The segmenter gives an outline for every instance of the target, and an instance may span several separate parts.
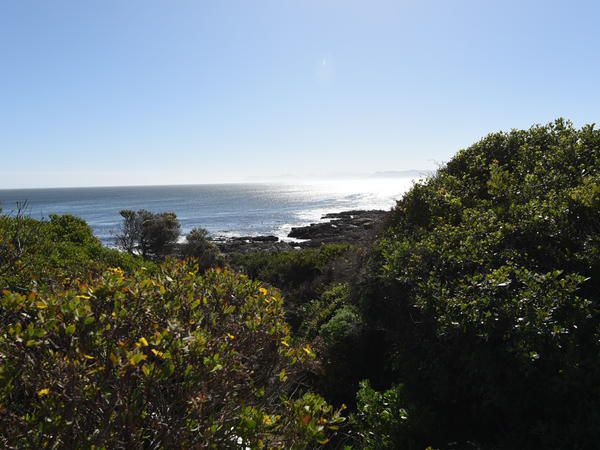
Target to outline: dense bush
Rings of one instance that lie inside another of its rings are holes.
[[[306,316],[308,304],[317,298],[334,283],[345,281],[351,276],[355,257],[355,249],[347,244],[327,244],[315,249],[305,249],[275,253],[251,253],[235,255],[231,258],[231,266],[243,271],[252,278],[261,280],[278,288],[284,293],[286,300],[286,316],[289,322],[296,331],[304,327],[309,320]]]
[[[318,298],[310,303],[305,310],[303,326],[300,330],[307,336],[313,338],[315,346],[318,350],[323,370],[315,381],[315,386],[331,401],[337,404],[353,404],[359,381],[365,375],[361,371],[361,367],[365,364],[364,359],[367,344],[363,338],[363,322],[358,309],[350,303],[348,283],[334,285],[328,289]]]
[[[225,264],[224,258],[216,245],[209,240],[209,235],[207,230],[200,228],[194,228],[186,235],[186,241],[182,247],[182,255],[188,258],[194,258],[200,269],[200,270],[204,270],[215,267],[223,267]]]
[[[40,221],[31,218],[21,213],[14,215],[0,215],[0,289],[8,289],[26,291],[57,283],[68,277],[77,277],[92,274],[111,266],[118,266],[128,270],[139,267],[142,260],[133,256],[102,246],[101,242],[93,236],[91,228],[81,219],[68,215],[50,215],[49,220]],[[144,264],[150,269],[154,265],[148,262]]]
[[[92,282],[73,279],[65,289],[50,293],[31,292],[26,295],[5,291],[0,300],[0,440],[2,446],[12,448],[301,448],[326,442],[341,419],[323,400],[313,394],[297,397],[289,397],[296,376],[314,355],[310,347],[294,345],[283,317],[281,296],[231,272],[210,271],[201,276],[196,266],[170,261],[151,277],[143,268],[127,276],[119,269],[109,269]]]
[[[309,380],[310,384],[330,401],[338,405],[353,405],[359,381],[366,375],[363,369],[365,365],[363,348],[366,343],[362,338],[362,320],[355,306],[350,303],[350,285],[355,279],[364,248],[347,244],[324,244],[318,248],[298,249],[290,252],[272,253],[253,253],[234,256],[232,264],[252,277],[268,283],[281,290],[285,298],[284,306],[287,320],[295,334],[312,342],[318,353],[321,364],[316,375]]]
[[[281,290],[285,298],[284,307],[287,318],[295,334],[312,342],[319,356],[320,362],[318,373],[308,380],[311,386],[333,403],[339,405],[350,405],[354,404],[359,381],[366,376],[368,338],[364,340],[362,319],[356,306],[352,304],[351,285],[356,280],[364,248],[346,244],[326,244],[318,248],[300,249],[288,252],[275,253],[256,253],[237,255],[232,258],[232,264],[257,279],[265,281]]]
[[[360,290],[362,317],[371,336],[377,336],[376,347],[385,349],[380,359],[369,367],[374,385],[391,388],[404,383],[403,398],[415,408],[408,418],[410,434],[392,430],[390,447],[422,448],[429,444],[446,448],[452,441],[465,448],[472,441],[485,448],[596,448],[600,435],[600,361],[600,132],[590,125],[577,130],[570,123],[560,120],[546,126],[536,126],[528,130],[491,134],[457,155],[433,177],[415,187],[395,206],[386,231],[374,248],[369,270]]]
[[[411,435],[411,421],[409,421],[409,413],[407,409],[406,400],[402,397],[403,385],[398,385],[382,393],[375,390],[371,387],[368,381],[363,381],[357,394],[356,412],[353,416],[353,424],[358,433],[360,448],[367,450],[373,450],[415,448],[415,443]]]

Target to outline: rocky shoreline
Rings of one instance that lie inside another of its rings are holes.
[[[387,212],[382,210],[353,210],[337,213],[331,213],[324,215],[321,219],[326,221],[292,228],[287,237],[293,240],[284,241],[273,235],[261,236],[248,236],[229,238],[216,238],[212,240],[223,254],[261,252],[274,252],[287,251],[299,248],[317,247],[326,243],[359,243],[370,239],[380,227]]]

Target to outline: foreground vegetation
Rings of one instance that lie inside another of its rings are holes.
[[[4,288],[0,300],[0,442],[3,448],[301,448],[324,444],[334,435],[342,418],[322,398],[301,388],[300,380],[316,361],[311,346],[295,342],[284,319],[281,295],[231,271],[211,270],[202,273],[194,262],[169,261],[159,264],[138,257],[102,248],[85,223],[69,216],[54,216],[47,222],[4,216],[2,220],[1,247],[5,264],[0,279]]]
[[[0,378],[0,441],[5,447],[210,448],[305,448],[317,446],[376,449],[595,449],[600,437],[600,133],[592,125],[577,129],[561,119],[549,125],[492,134],[459,153],[432,177],[415,185],[395,206],[378,238],[366,247],[341,244],[274,254],[229,255],[230,270],[202,230],[191,232],[180,253],[190,261],[163,260],[180,232],[175,217],[169,213],[125,212],[124,253],[103,248],[83,221],[69,216],[53,216],[44,223],[21,216],[0,218]],[[350,405],[345,422],[339,414],[343,403]]]

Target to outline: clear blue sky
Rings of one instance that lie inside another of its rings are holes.
[[[586,1],[394,0],[214,1],[160,0],[0,0],[0,188],[50,186],[195,183],[240,180],[286,174],[366,173],[385,170],[428,169],[492,131],[543,123],[563,115],[579,125],[598,121],[600,114],[600,2]]]

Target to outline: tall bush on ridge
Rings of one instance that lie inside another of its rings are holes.
[[[120,266],[128,270],[139,266],[141,259],[103,246],[93,234],[91,228],[82,219],[69,215],[50,215],[49,220],[36,220],[29,217],[22,210],[12,215],[0,214],[0,290],[5,289],[27,292],[31,289],[39,289],[62,283],[63,279],[89,275],[102,270],[109,266]],[[145,262],[146,267],[152,267],[153,263]]]
[[[597,387],[600,371],[600,132],[590,125],[576,130],[571,123],[560,120],[548,125],[491,134],[457,155],[433,177],[415,186],[394,208],[387,228],[374,247],[368,270],[358,294],[362,317],[374,347],[383,349],[382,357],[366,368],[374,387],[390,388],[403,383],[401,400],[411,407],[406,419],[394,418],[403,427],[393,430],[389,448],[422,448],[428,445],[444,447],[450,444],[488,448],[595,448],[600,437],[600,392]],[[358,423],[359,430],[367,434],[373,415]],[[361,399],[379,401],[365,384]]]

